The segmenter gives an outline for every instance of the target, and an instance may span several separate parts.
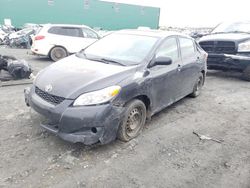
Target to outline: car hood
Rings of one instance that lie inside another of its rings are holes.
[[[50,94],[70,99],[74,99],[83,93],[100,89],[113,85],[117,84],[123,80],[131,75],[136,70],[136,66],[129,66],[129,67],[103,63],[89,60],[77,57],[76,55],[72,55],[51,65],[40,72],[35,81],[34,85],[45,92],[46,90],[45,88],[49,86],[53,88],[49,92]]]
[[[245,40],[250,39],[250,34],[244,33],[224,33],[220,34],[212,34],[202,37],[199,41],[199,42],[206,41],[229,41],[240,42]]]

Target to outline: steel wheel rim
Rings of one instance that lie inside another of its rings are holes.
[[[138,107],[137,107],[132,110],[131,110],[127,119],[126,126],[126,133],[129,137],[133,137],[137,135],[136,134],[140,131],[141,127],[141,126],[143,115],[142,109]]]
[[[55,57],[58,59],[62,58],[63,56],[64,58],[64,54],[63,50],[59,49],[56,49],[55,52]]]

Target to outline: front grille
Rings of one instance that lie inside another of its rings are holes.
[[[55,105],[59,104],[65,100],[65,98],[49,94],[49,93],[43,91],[37,87],[35,87],[35,93],[40,97],[46,101]]]
[[[236,54],[236,46],[234,42],[228,41],[204,41],[199,43],[202,48],[208,53],[221,54]]]

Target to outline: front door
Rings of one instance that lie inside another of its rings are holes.
[[[150,68],[148,78],[150,79],[151,91],[150,89],[152,100],[153,98],[152,105],[152,111],[154,112],[159,111],[163,108],[171,104],[176,101],[176,97],[179,91],[178,82],[178,77],[179,73],[178,66],[181,62],[181,60],[176,37],[168,37],[157,50],[155,54],[155,58],[160,57],[170,57],[172,60],[172,64],[168,65],[157,65]]]

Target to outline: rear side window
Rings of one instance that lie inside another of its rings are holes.
[[[180,43],[181,53],[183,58],[189,57],[190,56],[194,54],[195,52],[195,48],[194,43],[192,39],[180,37],[179,39]]]
[[[82,32],[80,28],[68,27],[51,27],[48,31],[48,33],[60,35],[75,37],[83,37],[83,36]]]
[[[179,59],[179,55],[177,42],[176,38],[173,37],[173,38],[166,39],[163,44],[159,47],[158,52],[156,54],[156,58],[159,57],[170,57],[174,63],[176,61]]]
[[[91,38],[98,39],[98,35],[94,32],[91,30],[86,28],[82,28],[83,33],[84,37],[89,38]]]

